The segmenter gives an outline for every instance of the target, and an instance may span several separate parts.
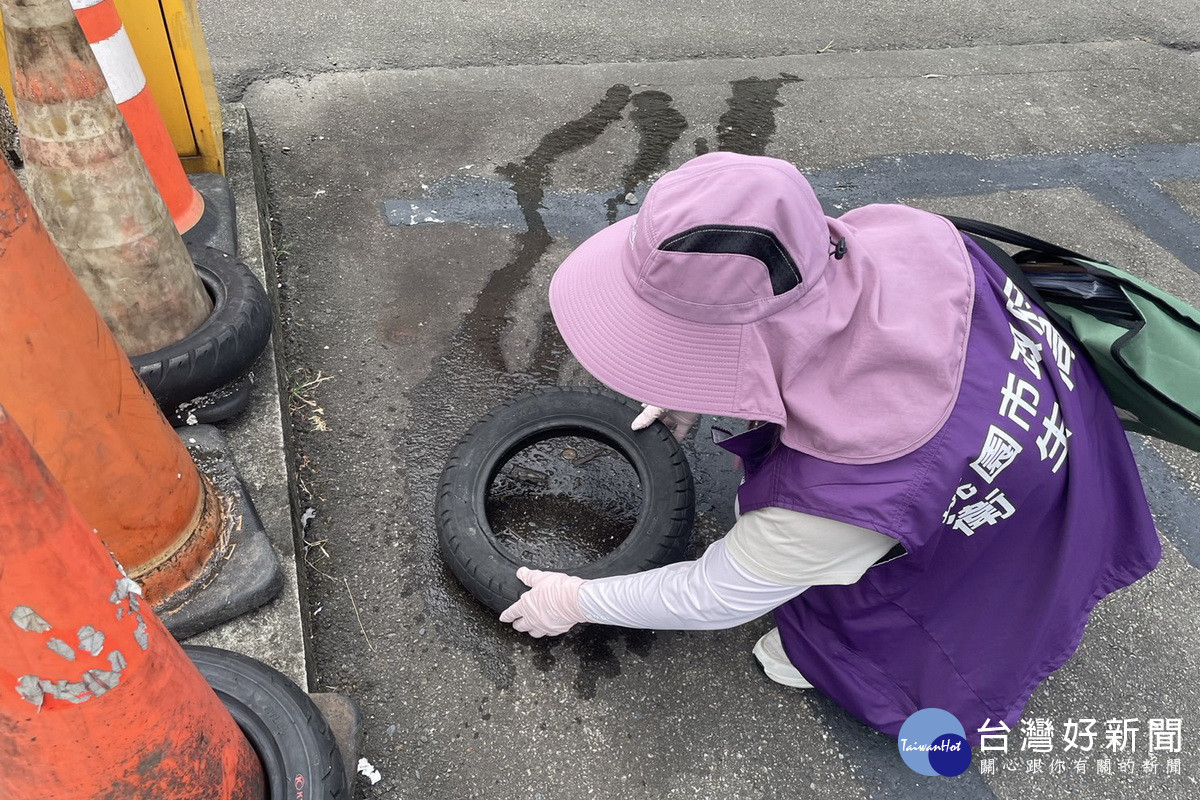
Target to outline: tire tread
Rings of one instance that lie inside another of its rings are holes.
[[[180,340],[152,352],[130,357],[135,369],[162,408],[172,409],[181,403],[206,394],[243,375],[266,346],[271,333],[273,313],[270,299],[258,278],[242,263],[222,251],[196,244],[189,244],[188,249],[194,264],[214,298],[212,313],[199,328]]]
[[[549,387],[505,401],[474,423],[449,453],[437,496],[434,516],[443,557],[459,581],[483,603],[498,612],[516,600],[525,587],[514,577],[517,564],[474,523],[483,518],[483,512],[458,498],[473,496],[467,489],[488,476],[475,474],[481,464],[472,454],[491,445],[486,440],[498,436],[495,427],[506,424],[506,418],[528,405],[570,408],[580,405],[581,396],[601,398],[623,405],[630,413],[637,410],[633,403],[607,391],[589,387]],[[663,424],[654,424],[640,435],[643,452],[655,447],[663,476],[658,484],[660,493],[669,499],[657,514],[668,523],[655,532],[638,525],[618,550],[596,563],[612,560],[616,575],[642,571],[678,561],[688,548],[694,517],[694,490],[690,468],[681,449]],[[587,572],[587,565],[573,572]]]
[[[293,750],[300,748],[306,771],[312,767],[306,796],[318,800],[349,800],[345,766],[336,739],[328,722],[310,697],[294,683],[270,666],[242,654],[210,647],[184,644],[184,649],[227,706],[226,696],[232,697],[271,728],[285,759],[301,757]],[[278,731],[271,723],[284,718],[305,724],[297,724],[289,730]],[[267,705],[271,706],[273,713],[262,713]],[[293,770],[286,763],[283,768],[289,773]],[[273,776],[265,775],[269,787]]]

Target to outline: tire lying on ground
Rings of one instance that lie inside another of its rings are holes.
[[[578,436],[600,441],[624,456],[634,468],[642,489],[642,501],[636,524],[616,549],[599,559],[562,570],[587,579],[635,573],[677,561],[683,556],[690,538],[694,517],[694,485],[685,455],[666,427],[657,422],[642,431],[630,431],[630,423],[642,409],[636,403],[607,391],[583,387],[554,387],[523,395],[496,409],[475,424],[451,452],[440,482],[435,514],[442,556],[464,588],[497,613],[513,603],[528,587],[515,577],[517,567],[547,568],[519,560],[498,541],[487,519],[486,501],[495,477],[510,457],[538,442],[557,437]]]
[[[239,414],[247,408],[251,400],[252,386],[249,376],[241,376],[223,387],[196,398],[184,402],[169,410],[163,408],[164,414],[173,427],[178,428],[196,424],[209,424],[228,419]]]
[[[262,762],[267,800],[291,800],[300,796],[308,800],[347,800],[346,777],[340,751],[329,725],[313,701],[289,679],[266,664],[237,653],[207,646],[183,645],[184,649],[244,733]]]
[[[212,313],[197,329],[178,341],[151,352],[130,357],[133,366],[161,407],[169,413],[182,403],[199,397],[224,386],[245,373],[266,346],[272,329],[271,303],[261,283],[248,267],[229,254],[202,245],[188,244],[188,250],[199,275],[213,302]]]

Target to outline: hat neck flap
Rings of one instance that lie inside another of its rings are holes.
[[[752,360],[770,365],[785,417],[780,439],[785,446],[831,461],[843,463],[877,463],[911,453],[934,436],[951,413],[961,384],[974,297],[974,275],[961,235],[942,217],[901,205],[871,205],[828,221],[832,241],[846,240],[842,259],[830,258],[817,286],[809,286],[806,299],[755,326],[755,345],[765,357]]]

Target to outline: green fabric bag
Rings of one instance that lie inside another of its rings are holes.
[[[970,235],[1002,267],[1029,298],[1043,308],[1050,320],[1079,343],[1101,378],[1127,430],[1154,436],[1200,452],[1200,311],[1168,293],[1116,267],[1022,233],[985,222],[955,217],[946,217],[962,231]],[[979,236],[1024,248],[1013,256]]]

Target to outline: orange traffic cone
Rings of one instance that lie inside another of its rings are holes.
[[[118,797],[128,800],[208,800],[260,800],[265,796],[262,764],[224,706],[160,621],[141,601],[137,584],[126,577],[39,459],[13,420],[0,408],[0,640],[0,798],[54,800]]]
[[[157,604],[213,570],[221,560],[214,557],[225,528],[221,498],[197,469],[186,448],[165,419],[53,243],[7,163],[0,165],[0,352],[0,401],[24,430],[77,507],[145,589],[147,600]]]
[[[0,0],[24,157],[26,185],[56,243],[107,324],[128,354],[144,354],[181,340],[208,319],[212,303],[113,99],[68,0]]]
[[[200,219],[204,210],[204,199],[188,180],[153,96],[147,86],[145,76],[116,8],[113,0],[71,0],[76,16],[99,64],[114,99],[122,113],[152,177],[180,233],[190,230]]]

